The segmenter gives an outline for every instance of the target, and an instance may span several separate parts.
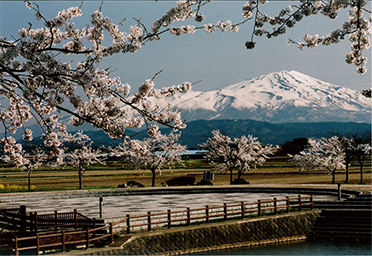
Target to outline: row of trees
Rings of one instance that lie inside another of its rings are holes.
[[[81,132],[70,134],[65,131],[59,135],[63,144],[59,148],[59,157],[54,157],[50,159],[50,155],[41,149],[35,150],[30,154],[20,148],[17,154],[18,158],[13,158],[8,155],[4,155],[2,160],[12,164],[27,172],[28,180],[28,190],[31,186],[31,175],[32,171],[42,166],[47,166],[55,168],[61,168],[72,167],[77,173],[79,180],[79,189],[82,189],[82,179],[88,167],[92,164],[105,164],[105,160],[108,156],[107,152],[128,162],[134,167],[138,169],[146,169],[151,171],[152,175],[152,186],[155,186],[156,173],[165,167],[169,168],[173,167],[176,163],[182,164],[182,155],[187,152],[187,147],[178,143],[180,134],[171,133],[164,135],[157,131],[151,136],[142,140],[129,140],[114,148],[108,149],[105,153],[99,149],[93,148],[91,139],[86,135]],[[244,172],[264,163],[271,152],[271,146],[264,146],[254,137],[250,135],[234,139],[222,134],[218,131],[213,131],[213,136],[200,147],[208,151],[207,157],[218,172],[230,172],[230,181],[232,182],[233,171],[237,171],[239,181]]]
[[[370,142],[354,134],[354,138],[341,136],[333,136],[329,138],[322,138],[317,140],[302,138],[294,139],[291,148],[296,154],[288,154],[295,163],[303,170],[313,170],[318,169],[323,170],[332,175],[332,182],[334,185],[336,172],[341,169],[346,170],[346,178],[345,183],[349,183],[349,168],[351,161],[355,160],[359,162],[361,176],[360,183],[363,183],[363,164],[368,154],[371,154],[371,147]],[[213,131],[213,137],[209,138],[207,142],[200,146],[202,148],[208,150],[207,157],[219,172],[230,172],[230,182],[233,183],[232,176],[234,171],[238,173],[237,183],[242,183],[241,177],[244,172],[263,164],[273,152],[271,145],[263,145],[255,138],[251,135],[238,137],[234,139],[222,134],[218,131]],[[291,143],[284,143],[285,146]]]
[[[341,169],[346,170],[346,183],[349,183],[349,177],[348,168],[354,157],[358,161],[360,166],[361,180],[360,182],[363,183],[363,163],[369,153],[370,154],[371,147],[368,143],[364,144],[357,144],[351,139],[344,137],[333,136],[329,138],[322,138],[318,140],[310,139],[308,140],[308,144],[303,151],[291,157],[296,163],[300,166],[302,170],[325,169],[328,173],[332,175],[332,182],[334,185],[336,172]]]
[[[187,152],[187,148],[177,142],[181,134],[172,133],[165,135],[156,130],[153,136],[140,140],[130,140],[116,147],[104,151],[92,147],[92,140],[82,132],[71,134],[65,131],[59,135],[63,144],[59,147],[61,151],[58,158],[50,158],[50,154],[40,148],[30,153],[20,149],[17,154],[24,154],[14,159],[8,155],[3,155],[2,160],[12,164],[26,171],[28,179],[28,190],[31,186],[31,174],[33,170],[46,165],[55,168],[62,168],[71,167],[76,171],[79,181],[79,189],[82,189],[82,179],[88,167],[93,164],[105,164],[108,153],[130,163],[134,168],[150,170],[152,174],[152,186],[155,186],[156,174],[165,167],[171,168],[176,164],[182,164],[181,156]],[[217,173],[230,173],[230,184],[241,184],[246,182],[242,177],[245,172],[265,163],[269,156],[273,154],[273,147],[269,145],[262,145],[257,138],[251,135],[234,138],[221,134],[219,130],[214,130],[211,137],[199,147],[207,151],[206,158]],[[335,175],[338,170],[345,169],[347,177],[345,182],[348,182],[348,167],[353,159],[360,163],[361,183],[363,182],[363,163],[371,148],[368,143],[360,143],[350,138],[334,136],[329,138],[322,138],[318,140],[308,139],[304,149],[297,154],[291,155],[291,160],[297,163],[301,170],[324,169],[332,176],[332,183],[335,183]],[[237,175],[237,179],[233,180],[234,171]]]

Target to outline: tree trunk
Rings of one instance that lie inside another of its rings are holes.
[[[364,184],[363,181],[363,167],[364,166],[360,165],[360,184]]]
[[[332,171],[332,184],[335,184],[335,175],[336,171]]]
[[[350,164],[346,163],[346,178],[345,183],[348,184],[349,182],[349,165]]]
[[[28,171],[28,191],[32,190],[31,189],[31,173],[32,172]]]
[[[233,172],[234,171],[230,170],[230,184],[232,184],[233,180]]]
[[[155,182],[156,170],[151,170],[152,174],[152,187],[155,187]]]
[[[346,155],[346,177],[345,182],[346,184],[349,183],[349,164],[351,161],[349,152],[347,150]]]
[[[239,171],[238,174],[238,178],[236,179],[240,180],[243,173]]]
[[[363,165],[362,156],[358,156],[358,160],[360,167],[360,184],[364,184],[363,181]]]
[[[81,171],[78,171],[79,183],[79,190],[83,189],[82,188],[82,175]]]

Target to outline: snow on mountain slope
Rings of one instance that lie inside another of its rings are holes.
[[[330,109],[334,109],[341,108],[347,110],[355,111],[362,110],[364,106],[368,106],[368,100],[364,98],[356,91],[350,89],[344,88],[327,83],[295,71],[283,71],[276,73],[272,73],[268,75],[231,85],[222,90],[225,95],[232,95],[239,96],[233,106],[237,108],[244,108],[248,107],[246,101],[250,102],[257,106],[265,107],[269,109],[275,109],[279,108],[284,104],[292,104],[297,107],[324,107]]]
[[[357,91],[352,89],[333,85],[301,73],[296,71],[280,71],[250,79],[231,85],[221,89],[206,92],[194,91],[184,94],[177,95],[164,101],[161,105],[169,103],[174,107],[181,111],[183,119],[189,121],[201,119],[209,120],[214,119],[248,119],[271,122],[328,122],[332,121],[343,122],[371,122],[371,99],[366,98]]]

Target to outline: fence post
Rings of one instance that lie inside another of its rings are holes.
[[[245,208],[244,201],[241,201],[241,218],[244,219],[245,217]]]
[[[313,210],[314,204],[313,198],[313,194],[311,194],[310,197],[310,201],[311,205],[310,203],[310,209]]]
[[[291,212],[290,211],[290,205],[289,198],[287,195],[286,199],[286,203],[287,213]]]
[[[21,234],[25,235],[26,233],[26,207],[25,205],[21,205],[20,208],[20,230]]]
[[[39,234],[36,234],[36,251],[37,255],[39,255],[40,249],[40,239]]]
[[[102,217],[102,207],[103,197],[99,197],[99,215],[101,219]]]
[[[208,205],[204,206],[206,207],[206,223],[209,223],[209,206]]]
[[[86,231],[86,249],[88,249],[90,245],[89,232],[89,228],[87,228]]]
[[[338,200],[341,200],[341,183],[338,183]]]
[[[278,210],[277,205],[277,198],[274,198],[274,214],[277,214]]]
[[[171,228],[171,211],[169,208],[167,211],[168,224],[168,228]]]
[[[113,223],[111,221],[109,224],[109,229],[110,233],[111,243],[115,242],[114,241],[113,227]]]
[[[15,252],[17,256],[19,255],[18,248],[18,240],[17,236],[15,236],[14,241],[15,244],[14,245]]]
[[[96,218],[93,218],[93,229],[97,228],[96,227]]]
[[[190,207],[187,207],[187,225],[191,225],[191,214]]]
[[[34,221],[33,212],[30,212],[29,217],[30,223],[29,221],[30,225],[29,223],[30,227],[29,225],[30,233],[34,232],[33,231],[34,223],[33,224]]]
[[[128,214],[126,215],[127,219],[127,234],[130,234],[130,215]]]
[[[226,221],[228,216],[227,211],[227,205],[228,204],[224,203],[224,221]]]
[[[34,212],[33,216],[34,220],[34,232],[37,233],[37,224],[38,226],[37,219],[37,212]]]
[[[56,211],[54,211],[55,215],[55,231],[59,230],[58,229],[58,212]]]
[[[261,200],[257,200],[258,206],[258,216],[261,216]]]
[[[148,231],[151,231],[151,213],[149,210],[148,215]]]
[[[34,212],[30,212],[29,217],[30,224],[28,225],[30,225],[29,230],[30,228],[30,233],[36,232],[34,231],[35,225],[35,223]]]
[[[302,204],[301,195],[298,195],[298,199],[299,209],[300,212],[302,209]]]
[[[74,209],[74,218],[75,224],[75,228],[76,230],[78,225],[77,218],[77,209]]]
[[[62,252],[65,252],[65,232],[66,231],[62,230]]]

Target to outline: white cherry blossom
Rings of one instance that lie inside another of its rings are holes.
[[[156,173],[165,167],[170,168],[177,163],[182,163],[181,154],[186,152],[186,146],[176,143],[181,135],[172,133],[165,135],[161,134],[156,126],[151,126],[148,133],[151,136],[142,140],[131,140],[126,142],[114,149],[115,155],[119,155],[121,156],[139,169],[147,169],[151,171],[152,175],[152,186],[155,186]]]
[[[203,144],[199,146],[203,149],[208,150],[207,159],[211,160],[211,164],[215,167],[218,172],[230,172],[230,183],[233,182],[232,176],[234,171],[236,171],[238,175],[237,180],[240,181],[241,177],[244,172],[256,167],[258,165],[262,165],[268,159],[268,155],[272,154],[272,147],[269,145],[264,146],[259,142],[257,138],[250,135],[232,139],[228,136],[222,134],[217,130],[212,131],[213,137],[211,137]]]
[[[332,175],[332,183],[335,184],[335,175],[338,169],[346,169],[345,163],[345,159],[346,155],[344,146],[340,138],[336,136],[329,138],[322,138],[318,140],[310,139],[308,141],[308,145],[305,150],[294,156],[293,156],[292,160],[300,166],[302,170],[311,169],[326,169],[328,173]]]

